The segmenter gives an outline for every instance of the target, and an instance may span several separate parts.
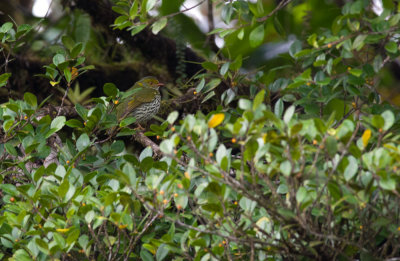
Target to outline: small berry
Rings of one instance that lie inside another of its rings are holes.
[[[330,43],[326,46],[329,48],[333,47],[332,46],[332,44]]]
[[[349,67],[348,66],[347,70],[351,70],[353,68]]]
[[[191,139],[191,137],[189,135],[186,139],[188,140],[186,141],[190,141]]]
[[[177,129],[174,127],[172,127],[171,130],[173,132]]]
[[[15,200],[14,196],[13,198],[12,196],[10,199],[11,202],[14,202]]]
[[[174,197],[178,197],[178,193],[174,193]]]
[[[160,192],[160,196],[161,194],[163,196],[165,193],[162,189]]]
[[[180,183],[177,185],[179,189],[183,189],[183,185]]]
[[[238,205],[238,202],[236,201],[235,200],[234,205]]]
[[[197,93],[197,91],[194,91],[193,94],[196,95]]]
[[[27,120],[29,118],[26,116],[24,116],[24,119]]]
[[[68,160],[65,162],[68,164],[71,162]]]
[[[176,205],[178,206],[176,206],[178,210],[182,209],[182,206],[178,204]]]
[[[163,203],[165,206],[168,202],[168,200],[166,199],[165,200],[164,198]]]
[[[236,143],[237,142],[236,138],[232,138],[231,141],[232,143]]]
[[[209,153],[209,157],[213,157],[214,154],[211,152]]]
[[[157,134],[156,139],[159,140],[160,138],[159,134],[158,136]]]
[[[114,103],[116,105],[120,102],[117,100],[115,100]]]
[[[318,141],[317,143],[317,140],[314,139],[313,141],[313,145],[317,145]]]

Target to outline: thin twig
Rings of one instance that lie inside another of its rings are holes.
[[[61,103],[60,107],[56,116],[57,117],[59,116],[64,103],[64,101],[68,93],[68,91],[70,87],[70,83],[68,83],[67,86],[67,88],[63,97]]]

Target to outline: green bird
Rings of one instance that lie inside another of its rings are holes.
[[[151,119],[159,110],[161,102],[161,96],[159,91],[159,87],[163,85],[153,76],[149,76],[142,79],[134,84],[126,93],[128,95],[122,102],[118,104],[116,108],[117,118],[119,122],[128,116],[136,118],[136,123],[139,124],[144,123]]]

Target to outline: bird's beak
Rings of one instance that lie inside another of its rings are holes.
[[[164,86],[164,84],[162,83],[158,83],[157,86]]]

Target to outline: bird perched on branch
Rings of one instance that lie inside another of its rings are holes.
[[[152,118],[159,110],[161,102],[161,96],[159,91],[159,87],[163,85],[155,77],[151,76],[146,77],[135,83],[133,87],[129,89],[126,93],[128,95],[122,102],[118,104],[116,108],[117,118],[119,122],[127,117],[136,117],[136,123],[140,125],[141,124],[146,122]]]

